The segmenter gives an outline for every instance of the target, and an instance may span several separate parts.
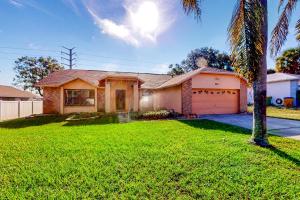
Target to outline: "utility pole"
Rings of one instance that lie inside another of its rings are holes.
[[[75,47],[71,48],[69,48],[62,46],[63,50],[61,52],[62,57],[60,58],[63,60],[65,60],[69,63],[63,63],[62,61],[62,65],[68,66],[70,70],[71,69],[75,66],[75,65],[73,61],[74,61],[77,59],[73,56],[77,54],[74,51]],[[66,56],[68,57],[63,57]]]

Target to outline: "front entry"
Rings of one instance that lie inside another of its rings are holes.
[[[116,92],[116,110],[119,111],[125,111],[125,106],[126,94],[125,90],[118,90],[114,91]]]

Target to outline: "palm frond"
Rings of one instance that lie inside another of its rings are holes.
[[[295,26],[296,30],[296,38],[299,42],[300,40],[300,19],[299,19],[296,24],[296,28]]]
[[[201,4],[202,0],[182,0],[182,5],[185,12],[185,13],[189,15],[189,14],[193,13],[195,18],[197,19],[197,20],[201,18],[202,11],[201,8]]]
[[[283,45],[286,40],[289,30],[289,28],[290,18],[293,11],[296,7],[297,1],[299,0],[288,0],[279,18],[278,22],[272,32],[272,34],[270,44],[271,55],[277,55]],[[281,0],[280,2],[280,6],[282,6],[283,2],[285,1]]]
[[[264,22],[264,9],[262,5],[260,0],[239,0],[235,8],[228,30],[228,39],[230,43],[231,47],[231,51],[233,59],[233,63],[235,71],[247,78],[250,83],[254,81],[260,65],[260,58],[264,55],[264,50],[263,46],[265,43],[262,33],[262,29]]]

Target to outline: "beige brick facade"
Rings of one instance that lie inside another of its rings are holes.
[[[43,95],[44,93],[43,100],[43,113],[47,114],[54,113],[60,113],[60,88],[54,87],[46,87],[44,88],[43,89]]]

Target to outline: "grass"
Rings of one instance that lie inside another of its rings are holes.
[[[48,198],[67,199],[103,198],[124,199],[217,199],[299,199],[300,193],[300,142],[270,135],[270,142],[275,146],[272,148],[262,148],[252,145],[247,142],[250,136],[247,130],[206,120],[192,121],[142,121],[120,124],[116,124],[117,119],[112,116],[105,118],[76,122],[65,121],[65,118],[52,116],[29,119],[22,119],[0,123],[0,199],[44,199]]]
[[[292,109],[276,107],[274,106],[270,106],[268,107],[267,108],[267,116],[272,117],[287,119],[300,120],[300,110],[292,108]],[[248,112],[253,112],[253,106],[248,106]]]

